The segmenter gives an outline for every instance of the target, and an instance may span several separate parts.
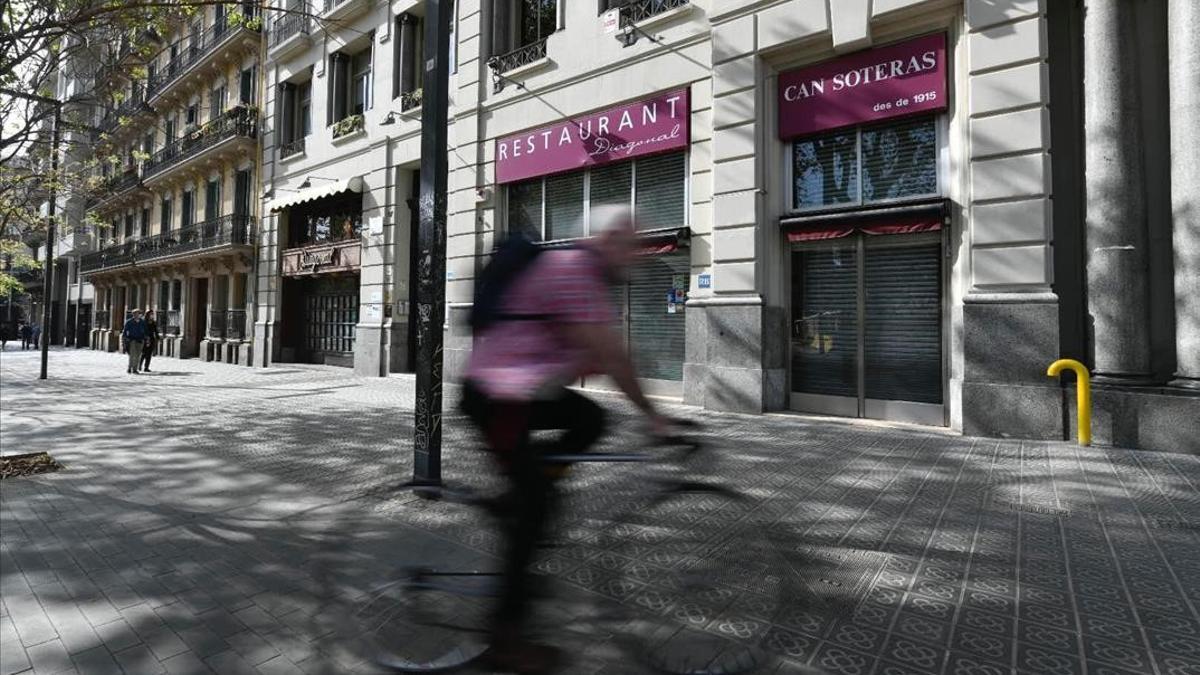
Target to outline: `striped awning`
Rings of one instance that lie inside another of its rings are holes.
[[[344,192],[362,193],[364,187],[361,175],[328,182],[322,185],[299,190],[273,200],[269,203],[268,210],[274,212],[300,204],[332,196]]]

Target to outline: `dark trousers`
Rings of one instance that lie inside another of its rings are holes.
[[[142,351],[141,362],[141,369],[148,371],[152,357],[156,348],[156,342],[152,341],[146,341]]]
[[[28,349],[33,343],[32,337],[22,337],[22,350]]]
[[[495,613],[494,638],[509,639],[518,636],[528,612],[529,575],[528,568],[539,540],[543,537],[555,501],[554,480],[540,456],[549,453],[583,453],[599,439],[605,426],[603,409],[579,393],[564,388],[555,399],[526,402],[497,401],[489,398],[468,382],[464,388],[462,409],[481,431],[505,474],[508,484],[503,501],[505,516],[501,520],[505,544],[503,570],[504,586]],[[531,431],[564,430],[562,435],[551,441],[532,441]]]

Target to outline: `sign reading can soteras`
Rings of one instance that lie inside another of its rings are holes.
[[[689,128],[690,112],[689,90],[685,88],[660,94],[643,100],[525,132],[497,139],[495,151],[496,181],[500,184],[687,147],[690,140]]]
[[[785,140],[808,134],[923,112],[942,110],[948,106],[947,85],[947,46],[945,34],[935,34],[858,53],[812,66],[781,73],[778,80],[779,136]]]

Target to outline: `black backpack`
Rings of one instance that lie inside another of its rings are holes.
[[[510,234],[498,245],[477,279],[472,309],[469,318],[469,323],[473,330],[480,331],[502,320],[545,320],[549,315],[522,315],[516,316],[505,314],[500,311],[507,292],[513,283],[540,255],[545,250],[521,234]]]

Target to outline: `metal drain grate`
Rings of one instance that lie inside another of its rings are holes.
[[[1076,516],[1093,516],[1096,511],[1093,505],[1038,496],[1032,497],[1027,496],[1019,501],[990,492],[985,503],[985,508],[990,510],[1011,511],[1068,518]]]

